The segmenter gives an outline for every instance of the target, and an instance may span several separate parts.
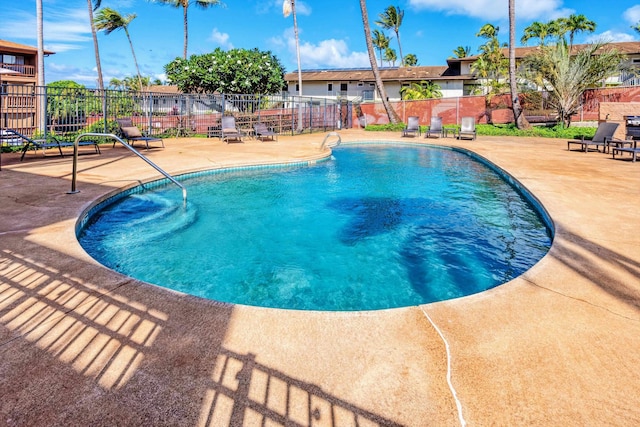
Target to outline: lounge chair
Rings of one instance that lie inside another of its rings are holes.
[[[152,142],[160,142],[164,149],[164,143],[162,138],[151,136],[146,135],[142,133],[138,127],[134,125],[131,119],[115,119],[120,128],[120,132],[130,145],[133,146],[135,142],[140,141],[144,142],[147,150],[150,148],[149,143]],[[116,143],[114,140],[114,147]]]
[[[273,140],[277,141],[278,134],[261,122],[259,122],[254,124],[255,137],[262,140],[265,138],[270,138]]]
[[[421,132],[419,122],[419,117],[417,116],[410,116],[409,115],[407,124],[402,133],[402,137],[408,136],[410,134],[420,136]]]
[[[221,119],[222,126],[221,127],[221,139],[227,143],[232,140],[243,142],[242,137],[243,139],[244,133],[236,127],[235,118],[234,116],[223,116]]]
[[[66,141],[59,139],[53,135],[48,135],[47,139],[34,139],[12,129],[5,129],[2,135],[2,139],[6,141],[11,141],[11,144],[15,145],[18,141],[23,144],[22,153],[20,160],[23,160],[27,152],[31,149],[35,152],[41,148],[43,152],[43,156],[46,156],[46,149],[57,149],[60,157],[64,156],[62,149],[64,147],[73,147],[75,142]],[[94,147],[95,153],[100,154],[100,150],[96,141],[91,141],[85,140],[78,143],[79,146],[88,146],[90,145]]]
[[[586,139],[583,137],[579,140],[575,140],[567,141],[568,150],[571,150],[571,145],[580,145],[580,151],[586,152],[589,151],[589,147],[595,147],[595,151],[600,151],[600,146],[604,150],[601,152],[608,152],[611,141],[613,141],[613,136],[619,124],[615,123],[601,122],[598,127],[592,139]]]
[[[457,139],[466,138],[470,138],[475,141],[476,137],[476,131],[475,118],[468,116],[466,117],[462,117],[461,122],[461,126],[457,134]]]
[[[425,138],[427,138],[433,135],[437,137],[442,137],[443,135],[442,118],[440,117],[431,117],[431,121],[430,124],[429,129],[425,131]]]
[[[637,144],[637,141],[625,141],[622,145],[618,145],[614,147],[611,147],[612,155],[613,159],[615,159],[617,154],[627,153],[631,154],[631,161],[635,163],[640,153],[640,148]],[[630,147],[625,147],[626,143],[628,143]]]

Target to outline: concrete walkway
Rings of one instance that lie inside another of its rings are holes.
[[[157,176],[154,170],[122,148],[103,147],[103,154],[80,157],[77,194],[65,194],[70,189],[71,159],[29,153],[22,163],[16,154],[3,154],[0,191],[0,425],[111,426],[115,425],[230,426],[279,425],[332,426],[581,425],[640,425],[640,163],[615,160],[602,153],[567,152],[565,140],[481,137],[475,141],[412,139],[469,148],[508,171],[538,197],[553,218],[557,232],[550,253],[516,280],[477,295],[416,307],[368,312],[342,313],[289,311],[223,304],[184,295],[125,277],[96,263],[78,245],[74,229],[78,216],[97,200],[117,190]],[[294,161],[323,157],[318,148],[325,134],[281,138],[278,142],[227,144],[212,139],[165,140],[166,147],[142,153],[171,173],[234,165]],[[402,140],[397,133],[375,133],[352,130],[341,132],[343,141],[383,139]]]

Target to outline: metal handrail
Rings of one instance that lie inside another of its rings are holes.
[[[335,147],[341,144],[341,139],[340,135],[336,132],[329,132],[325,137],[320,147],[320,150],[323,150],[329,137],[334,136],[336,136],[338,139],[335,143],[334,145],[330,145],[330,147]]]
[[[74,194],[80,192],[76,188],[77,172],[78,148],[80,139],[86,136],[91,136],[111,138],[119,142],[124,146],[151,166],[170,181],[182,189],[183,200],[186,205],[187,191],[185,187],[169,174],[162,169],[123,140],[115,134],[96,133],[90,132],[88,133],[83,133],[77,136],[74,141],[73,165],[72,174],[72,182],[70,194]]]

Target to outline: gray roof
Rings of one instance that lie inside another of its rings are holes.
[[[380,68],[380,73],[383,80],[388,81],[392,80],[401,81],[440,80],[461,79],[465,76],[453,75],[448,75],[449,66],[412,66],[406,67]],[[357,69],[337,69],[315,70],[302,70],[302,76],[304,81],[353,81],[374,82],[373,71],[369,68],[359,68]],[[285,74],[284,79],[289,82],[297,82],[299,73],[295,72]]]

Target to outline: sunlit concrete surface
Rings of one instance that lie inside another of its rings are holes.
[[[0,426],[73,425],[269,426],[274,425],[330,426],[581,425],[640,425],[640,163],[612,159],[610,154],[567,152],[565,140],[483,137],[473,140],[401,138],[399,133],[375,133],[351,130],[339,132],[343,141],[384,139],[466,147],[506,170],[531,191],[547,209],[557,230],[551,251],[531,269],[513,281],[477,295],[418,307],[351,313],[289,311],[223,304],[177,293],[131,279],[99,265],[84,252],[76,240],[74,226],[81,213],[107,194],[159,176],[156,171],[122,147],[103,146],[102,154],[79,157],[76,194],[66,194],[71,188],[72,157],[47,157],[31,151],[21,163],[17,154],[3,154],[0,180]],[[216,139],[167,139],[165,149],[141,150],[156,164],[173,174],[218,167],[319,159],[329,154],[319,148],[325,134],[280,137],[278,142],[249,140],[227,145]]]

